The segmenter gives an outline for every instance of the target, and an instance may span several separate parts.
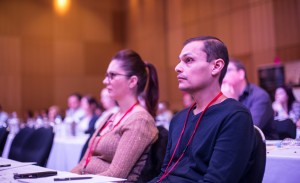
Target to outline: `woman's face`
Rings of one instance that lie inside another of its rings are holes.
[[[275,92],[275,100],[281,103],[287,102],[288,101],[288,97],[287,94],[283,88],[277,88]]]
[[[81,107],[84,111],[88,111],[90,108],[89,104],[86,98],[84,96],[81,100]]]
[[[107,71],[105,79],[104,78],[103,82],[106,86],[111,98],[117,101],[120,99],[129,92],[129,80],[127,74],[120,66],[120,62],[116,61],[117,60],[112,60],[109,65]]]

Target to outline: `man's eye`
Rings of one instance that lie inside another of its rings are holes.
[[[112,79],[117,75],[115,73],[110,73],[110,78]]]
[[[189,63],[190,62],[194,60],[191,58],[186,58],[185,61],[187,63]]]

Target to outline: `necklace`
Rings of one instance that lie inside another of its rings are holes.
[[[81,174],[85,174],[85,170],[91,159],[92,153],[96,148],[101,139],[101,138],[114,129],[118,126],[126,115],[133,110],[134,107],[139,104],[138,100],[135,104],[130,107],[120,119],[111,129],[107,131],[103,134],[101,134],[101,131],[107,127],[110,123],[111,122],[109,122],[112,115],[110,116],[104,126],[102,128],[101,127],[97,133],[97,137],[99,134],[99,137],[97,141],[95,147],[94,145],[96,137],[96,136],[94,137],[88,152],[87,158],[86,158],[84,167],[83,168]]]
[[[200,119],[198,119],[192,134],[189,139],[188,143],[179,157],[172,167],[168,170],[173,159],[177,149],[180,143],[182,137],[185,130],[188,119],[189,114],[196,104],[195,102],[190,108],[187,114],[182,131],[181,130],[180,136],[177,142],[174,150],[166,168],[163,174],[157,182],[161,182],[164,178],[168,176],[170,173],[175,167],[181,159],[185,153],[191,142],[194,136],[202,118],[207,109],[220,97],[222,96],[222,92],[218,92],[220,93],[212,99],[204,109],[199,118]]]

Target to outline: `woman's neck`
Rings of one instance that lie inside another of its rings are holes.
[[[119,113],[122,113],[120,114],[124,113],[138,101],[137,98],[133,97],[129,97],[118,101],[119,109]]]
[[[285,111],[288,112],[288,106],[287,102],[284,102],[280,104],[282,105],[282,106]]]

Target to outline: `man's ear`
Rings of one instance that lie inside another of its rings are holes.
[[[128,82],[129,82],[129,88],[133,88],[137,85],[138,79],[138,77],[134,75],[132,76],[131,76]]]
[[[224,60],[222,59],[217,59],[213,61],[212,75],[216,75],[220,73],[222,70],[225,64]]]

